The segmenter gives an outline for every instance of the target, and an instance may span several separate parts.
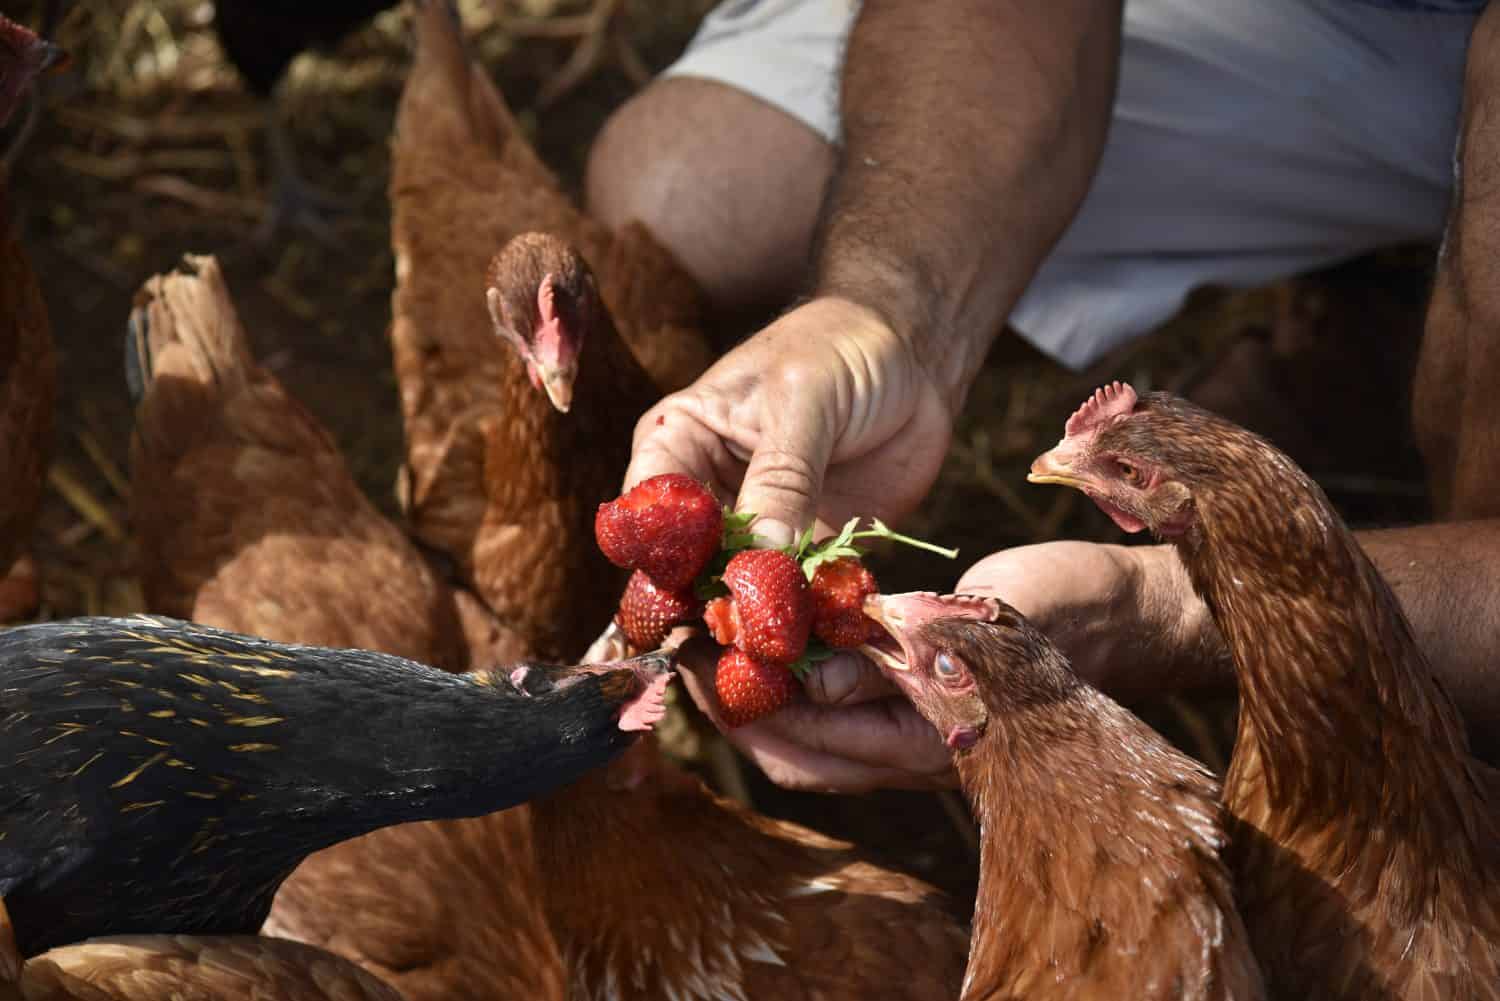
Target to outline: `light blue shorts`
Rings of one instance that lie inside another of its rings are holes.
[[[1388,9],[1354,0],[1126,0],[1120,85],[1102,164],[1081,210],[1010,317],[1013,326],[1041,349],[1070,367],[1083,366],[1168,318],[1192,289],[1202,284],[1256,285],[1396,242],[1439,239],[1448,203],[1467,42],[1476,15]],[[726,0],[708,17],[683,57],[665,73],[722,81],[780,108],[832,140],[837,134],[837,75],[844,38],[858,6],[853,0]]]

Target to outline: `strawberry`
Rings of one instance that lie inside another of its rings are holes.
[[[723,646],[734,645],[738,630],[738,620],[731,599],[724,597],[717,597],[708,601],[704,609],[703,617],[715,642]]]
[[[715,687],[720,704],[720,714],[725,724],[732,729],[765,716],[788,704],[794,696],[796,685],[793,675],[784,665],[760,660],[733,646],[724,650],[717,664]]]
[[[631,575],[614,619],[624,632],[629,643],[638,650],[650,650],[659,647],[672,626],[689,620],[698,612],[700,603],[689,593],[675,593],[659,589],[643,571],[637,570]]]
[[[731,593],[729,607],[716,609],[716,619],[733,623],[733,645],[753,657],[784,664],[797,660],[805,649],[812,621],[813,607],[807,579],[798,561],[780,550],[748,549],[737,553],[729,560],[721,580]]]
[[[687,592],[696,577],[719,550],[723,524],[723,512],[713,494],[703,484],[687,476],[673,473],[653,477],[640,483],[615,500],[599,505],[595,523],[596,540],[603,554],[618,567],[643,571],[657,587],[673,593]]]
[[[866,596],[878,593],[878,586],[873,575],[858,557],[846,556],[818,565],[810,585],[814,609],[812,632],[832,648],[855,648],[882,633],[881,627],[863,613],[862,605]]]

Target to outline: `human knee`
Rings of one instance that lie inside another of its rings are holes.
[[[804,261],[833,154],[825,139],[789,114],[735,88],[709,80],[675,77],[655,82],[622,107],[607,122],[591,150],[586,183],[590,212],[612,228],[638,219],[662,240],[718,304],[739,308],[783,292]]]

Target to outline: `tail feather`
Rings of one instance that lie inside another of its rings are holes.
[[[152,277],[139,291],[127,322],[125,345],[125,376],[133,401],[140,403],[158,376],[165,372],[199,382],[243,381],[246,370],[253,366],[244,333],[217,260],[210,256],[185,255],[177,268],[167,274]]]
[[[138,402],[131,461],[131,521],[136,533],[142,587],[150,609],[205,623],[292,642],[386,650],[443,668],[462,669],[469,659],[452,595],[397,528],[379,513],[358,488],[329,430],[256,361],[216,260],[188,256],[174,272],[150,279],[139,294],[128,325],[125,368]]]
[[[450,0],[412,0],[416,37],[416,54],[400,103],[396,130],[398,143],[408,140],[435,152],[452,149],[451,142],[476,142],[507,159],[512,167],[540,183],[555,187],[556,180],[524,138],[506,101],[482,68],[471,57],[463,35],[462,19]]]

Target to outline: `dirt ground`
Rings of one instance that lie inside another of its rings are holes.
[[[75,53],[74,69],[50,86],[36,131],[16,164],[12,185],[15,218],[42,282],[62,360],[56,455],[36,547],[45,578],[43,617],[140,611],[126,516],[131,413],[122,371],[124,323],[131,297],[142,281],[188,252],[220,254],[256,352],[334,432],[365,491],[388,513],[396,513],[391,490],[402,441],[386,337],[392,279],[385,191],[388,132],[409,54],[404,14],[392,11],[329,57],[302,59],[287,90],[302,157],[320,183],[354,198],[335,247],[295,233],[261,250],[250,239],[264,206],[264,137],[256,104],[222,60],[210,29],[211,4],[194,0],[92,0],[73,6],[56,36]],[[912,530],[963,550],[962,565],[993,549],[1057,537],[1116,539],[1119,534],[1072,491],[1029,491],[1021,474],[1031,457],[1054,441],[1065,415],[1102,377],[1129,377],[1137,386],[1183,388],[1246,331],[1274,325],[1276,290],[1199,295],[1167,329],[1083,373],[1069,373],[1004,340],[969,399],[943,478]],[[933,795],[896,793],[842,798],[790,794],[773,788],[748,770],[755,805],[861,842],[895,865],[920,873],[952,891],[960,911],[972,900],[973,863],[960,825]],[[517,17],[559,17],[577,9],[562,0],[469,0],[461,5],[477,49],[517,109],[531,109],[539,85],[569,55],[568,41],[517,37]],[[576,185],[591,136],[633,87],[613,63],[546,114],[522,113],[546,160]],[[1341,271],[1334,295],[1354,298],[1392,323],[1411,328],[1425,278],[1421,254]],[[1424,509],[1420,482],[1407,465],[1333,481],[1335,498],[1360,521],[1409,521]],[[689,37],[708,0],[634,0],[625,11],[628,34],[653,70],[671,61]],[[1228,749],[1233,710],[1222,702],[1172,699],[1140,708],[1146,717],[1211,765],[1221,764]],[[951,586],[958,569],[927,558],[878,564],[886,589]]]

